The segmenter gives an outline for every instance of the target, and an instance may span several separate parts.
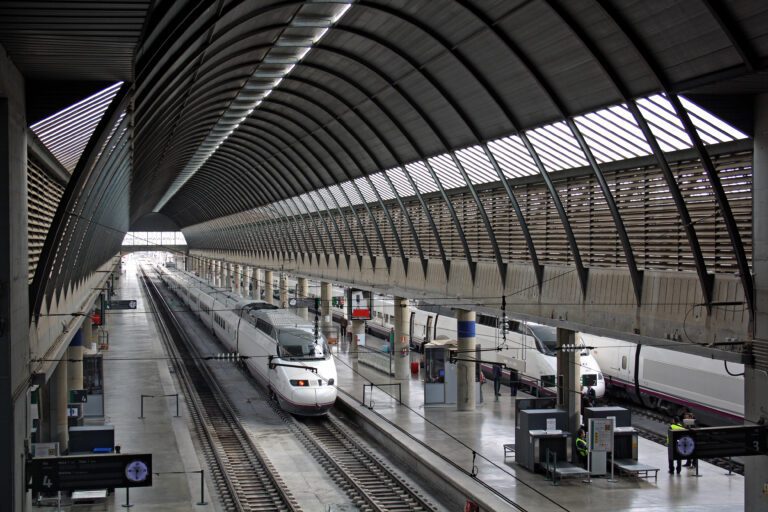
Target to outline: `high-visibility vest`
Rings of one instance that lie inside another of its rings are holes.
[[[681,425],[674,423],[673,422],[670,426],[669,430],[684,430],[688,430]],[[666,445],[670,445],[670,438],[669,431],[668,432],[666,440]]]
[[[579,454],[581,456],[585,457],[587,454],[587,442],[583,439],[579,437],[579,438],[576,439],[576,447]]]

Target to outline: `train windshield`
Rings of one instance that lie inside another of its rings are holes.
[[[545,355],[553,356],[556,354],[557,340],[557,333],[555,328],[547,326],[537,325],[529,325],[529,330],[533,337],[535,338],[538,350]]]
[[[278,334],[279,356],[284,359],[299,360],[327,359],[331,355],[324,338],[321,337],[316,341],[312,333],[307,332],[295,329],[289,330],[281,330]]]

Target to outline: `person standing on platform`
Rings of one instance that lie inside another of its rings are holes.
[[[514,369],[510,369],[510,380],[511,396],[516,397],[519,384],[519,376],[518,371]]]
[[[587,455],[588,445],[586,439],[586,433],[584,429],[580,427],[576,441],[576,447],[578,460],[580,465],[586,468],[588,458]]]
[[[501,395],[500,391],[501,387],[502,371],[500,364],[493,364],[493,376],[494,384],[495,400],[498,401],[498,397]]]
[[[483,393],[483,385],[485,384],[486,380],[484,373],[482,369],[480,369],[478,376],[478,380],[480,387],[480,402],[482,403],[484,402]]]
[[[674,448],[671,444],[671,437],[669,431],[682,430],[686,430],[681,424],[680,418],[676,416],[673,421],[669,428],[667,436],[666,443],[668,447],[669,474],[673,474],[674,470],[674,463],[675,461],[673,457],[674,452]],[[677,474],[680,474],[681,470],[681,459],[677,459],[676,470]]]
[[[340,331],[341,336],[342,340],[346,340],[347,328],[347,321],[348,323],[347,318],[342,316],[339,321]]]

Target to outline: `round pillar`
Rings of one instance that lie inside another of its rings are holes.
[[[68,414],[67,363],[60,360],[48,383],[50,400],[49,404],[50,418],[50,440],[53,442],[59,442],[59,449],[61,454],[65,453],[68,447]]]
[[[67,364],[67,369],[68,389],[83,389],[83,363],[82,359],[83,353],[84,333],[85,325],[76,333],[72,340],[68,349],[67,356],[69,360]]]
[[[394,325],[395,333],[393,357],[394,363],[395,378],[401,380],[408,379],[410,374],[410,360],[408,334],[409,312],[408,299],[399,297],[394,297]]]
[[[328,282],[321,282],[321,301],[320,305],[321,325],[321,330],[323,335],[328,340],[334,336],[331,308],[332,292],[332,285]]]
[[[231,274],[233,275],[231,279],[232,283],[232,289],[234,293],[239,294],[240,292],[240,276],[239,278],[240,270],[240,266],[237,264],[232,264],[231,266],[232,270]]]
[[[264,284],[265,296],[264,300],[269,304],[274,304],[273,271],[269,270],[264,270]]]
[[[475,363],[471,361],[460,361],[457,362],[457,410],[474,410],[476,405],[475,394]],[[458,349],[459,358],[472,359],[471,355],[471,351],[475,350],[476,338],[476,313],[472,311],[456,309],[457,319]]]
[[[252,298],[255,300],[260,300],[261,298],[260,289],[261,291],[260,278],[260,273],[261,273],[259,269],[254,267],[252,270]]]
[[[288,309],[288,279],[286,273],[282,272],[279,277],[279,292],[280,308],[284,309]]]
[[[309,296],[309,292],[308,279],[304,277],[299,277],[297,283],[297,295],[299,299],[307,299]],[[299,316],[300,316],[306,320],[310,320],[309,319],[308,307],[300,307],[297,312]]]

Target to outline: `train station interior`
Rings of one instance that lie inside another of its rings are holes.
[[[0,5],[0,511],[309,511],[395,510],[544,511],[768,510],[768,175],[768,93],[768,3],[758,0],[34,0]]]

